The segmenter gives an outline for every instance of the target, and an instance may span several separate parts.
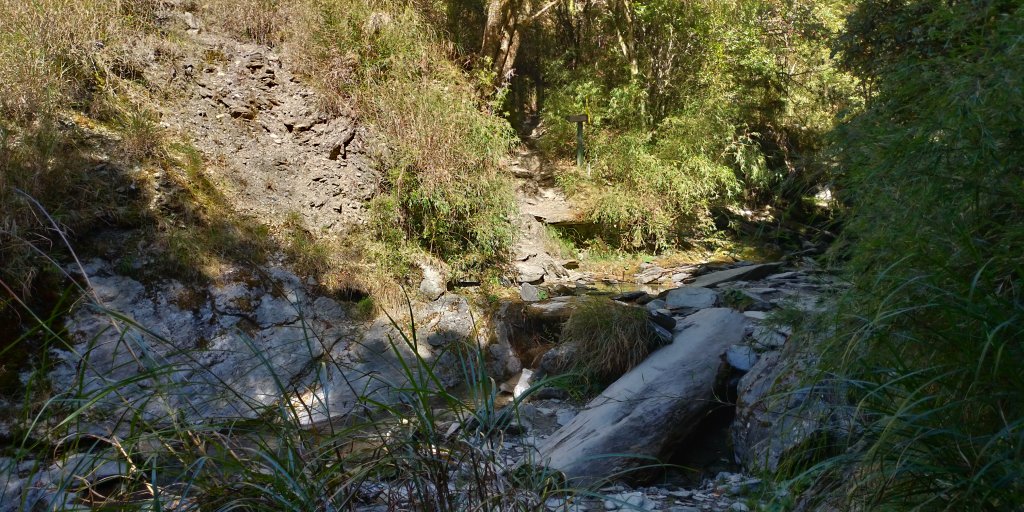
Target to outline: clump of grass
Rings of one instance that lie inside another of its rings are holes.
[[[642,362],[653,349],[657,348],[660,342],[650,325],[645,310],[616,303],[608,299],[596,297],[588,297],[579,303],[562,328],[560,343],[577,346],[574,369],[582,375],[601,383],[609,383]]]
[[[272,45],[279,43],[282,37],[282,32],[287,24],[287,14],[283,8],[284,2],[277,0],[214,0],[203,4],[204,19],[216,24],[226,31],[238,37],[248,39],[259,44]]]

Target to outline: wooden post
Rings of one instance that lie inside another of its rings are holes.
[[[589,116],[586,114],[581,114],[579,115],[567,116],[566,120],[570,122],[575,122],[577,125],[577,166],[582,168],[584,159],[584,151],[583,124],[589,121]]]

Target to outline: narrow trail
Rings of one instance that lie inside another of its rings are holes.
[[[547,225],[569,224],[578,222],[581,213],[556,183],[551,164],[547,166],[536,151],[523,147],[514,155],[509,168],[516,181],[516,202],[518,210],[517,222],[519,234],[513,253],[518,282],[536,284],[541,282],[562,281],[576,281],[582,276],[572,270],[577,267],[574,261],[563,259],[551,250]]]

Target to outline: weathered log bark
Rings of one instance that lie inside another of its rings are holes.
[[[661,457],[678,441],[691,432],[709,406],[715,403],[714,386],[722,367],[722,355],[730,346],[743,340],[745,320],[742,314],[727,308],[704,309],[686,319],[687,326],[679,333],[671,344],[651,354],[645,361],[622,377],[591,402],[568,424],[537,447],[543,464],[563,472],[573,485],[588,485],[652,462],[649,457]]]

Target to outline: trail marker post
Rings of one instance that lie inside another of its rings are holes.
[[[584,159],[584,151],[583,124],[589,122],[589,116],[586,114],[582,114],[578,115],[568,116],[565,119],[570,122],[573,122],[577,124],[577,166],[582,168]]]

